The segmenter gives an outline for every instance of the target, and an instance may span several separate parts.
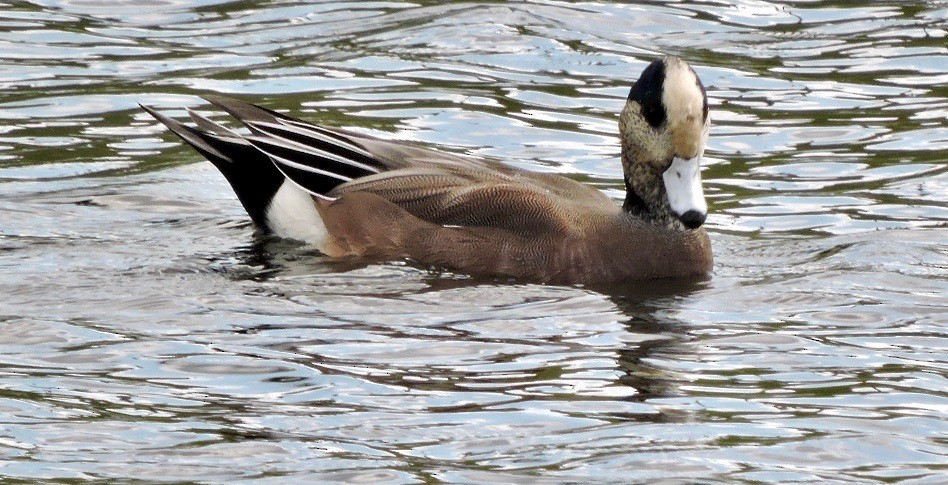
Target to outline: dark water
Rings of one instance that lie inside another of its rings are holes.
[[[179,1],[133,3],[78,1],[2,2],[0,26],[0,477],[30,480],[123,479],[231,482],[455,482],[871,482],[944,483],[948,478],[948,297],[948,5],[944,2],[763,1],[624,4]],[[567,174],[621,196],[616,120],[629,86],[649,60],[663,52],[689,59],[708,87],[714,122],[705,173],[716,267],[711,281],[596,289],[516,284],[427,271],[403,264],[343,266],[291,243],[258,239],[221,175],[135,106],[142,101],[181,117],[184,106],[205,109],[197,93],[226,93],[320,122],[504,159],[515,165]]]

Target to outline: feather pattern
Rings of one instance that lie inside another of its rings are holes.
[[[234,142],[247,144],[268,157],[281,174],[315,197],[330,201],[349,193],[359,192],[372,193],[402,208],[416,217],[442,226],[488,227],[521,232],[563,230],[569,226],[569,212],[565,208],[575,204],[600,205],[610,202],[600,191],[562,177],[522,170],[498,162],[451,154],[401,143],[389,142],[350,132],[314,125],[247,103],[223,97],[209,96],[208,100],[235,117],[251,131],[252,135],[237,138]],[[193,112],[192,118],[204,132],[205,137],[233,139],[237,134]]]
[[[331,257],[357,256],[384,259],[409,258],[427,265],[451,267],[471,273],[513,276],[548,282],[603,282],[708,273],[712,264],[710,244],[705,230],[686,231],[664,224],[658,224],[636,212],[625,210],[597,189],[556,174],[529,171],[495,161],[444,152],[397,141],[383,140],[353,131],[316,125],[238,100],[208,95],[206,99],[244,124],[250,135],[233,131],[196,112],[187,111],[196,126],[188,126],[144,108],[209,159],[222,172],[257,225],[280,236],[303,240]],[[641,152],[627,149],[628,137],[647,132],[669,146],[672,132],[639,130],[636,101],[630,98],[623,116],[623,158],[626,180],[638,173],[658,173],[647,160],[632,159]],[[632,182],[643,184],[654,179],[646,177]],[[682,118],[681,113],[668,113],[669,119]]]

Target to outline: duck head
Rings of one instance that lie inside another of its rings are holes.
[[[622,145],[622,160],[627,193],[624,209],[650,222],[679,229],[696,229],[704,223],[707,215],[707,207],[701,182],[700,165],[710,127],[707,98],[701,81],[687,63],[676,57],[669,56],[653,62],[645,69],[632,87],[626,104],[620,116],[619,126]]]

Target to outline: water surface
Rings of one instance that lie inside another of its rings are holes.
[[[63,1],[5,2],[0,15],[0,476],[25,480],[126,479],[197,481],[436,483],[607,481],[789,482],[820,481],[939,483],[946,480],[948,325],[948,5],[944,2],[763,1],[611,3],[271,2],[177,1],[159,3]],[[224,120],[196,95],[226,93],[304,118],[390,138],[418,141],[583,180],[622,198],[616,120],[630,85],[650,60],[665,52],[688,58],[707,86],[713,122],[705,172],[716,266],[710,281],[649,283],[618,288],[557,287],[470,278],[398,262],[365,266],[338,264],[291,242],[259,238],[221,175],[136,106],[141,101],[179,117],[187,106]]]

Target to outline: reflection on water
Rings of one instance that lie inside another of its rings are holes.
[[[0,12],[0,315],[0,476],[23,479],[129,479],[158,476],[183,481],[288,480],[357,482],[640,481],[939,481],[945,469],[945,401],[948,180],[947,6],[938,2],[657,2],[625,4],[173,1],[164,3],[36,1],[13,3]],[[456,151],[501,157],[518,166],[567,174],[621,196],[616,118],[631,81],[658,52],[689,58],[708,88],[714,122],[705,171],[717,268],[709,281],[653,282],[609,288],[549,287],[453,274],[405,263],[333,262],[291,242],[259,238],[221,176],[136,107],[142,101],[181,116],[185,106],[209,111],[193,94],[230,93],[298,116],[395,138],[435,143]]]

